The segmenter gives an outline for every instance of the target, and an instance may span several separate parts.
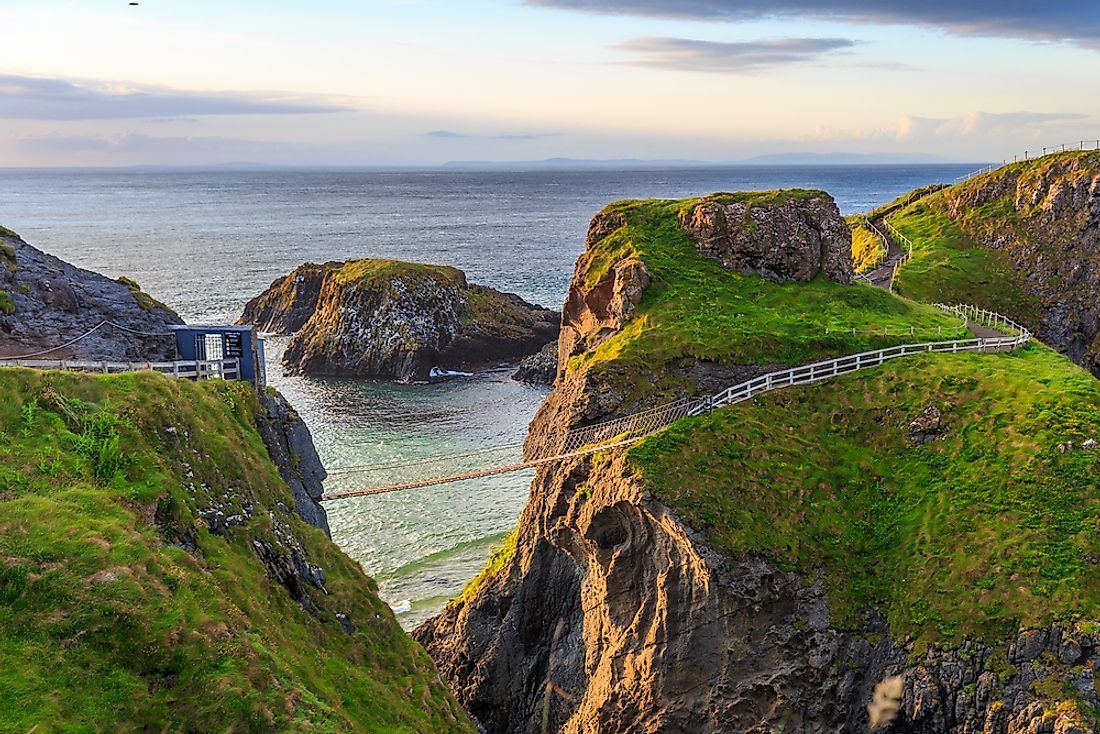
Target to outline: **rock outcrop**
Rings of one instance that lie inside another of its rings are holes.
[[[74,359],[127,361],[168,360],[176,358],[175,337],[167,333],[166,326],[184,323],[173,311],[141,291],[133,281],[123,278],[116,280],[77,267],[33,247],[11,232],[0,229],[0,358],[26,355],[66,344],[105,321],[110,322],[71,346],[41,355],[41,359]]]
[[[558,372],[558,342],[554,341],[547,344],[538,352],[523,359],[513,377],[516,381],[537,385],[552,385]]]
[[[331,537],[327,514],[320,500],[324,490],[323,483],[327,475],[314,445],[309,427],[280,393],[268,393],[260,395],[260,401],[263,411],[257,418],[256,427],[265,444],[271,459],[278,468],[282,478],[290,489],[295,501],[295,511],[305,522],[323,531]]]
[[[804,195],[785,195],[781,192],[773,200],[765,202],[735,195],[719,194],[708,197],[681,215],[681,223],[696,239],[699,250],[730,268],[745,273],[756,273],[778,282],[807,282],[822,272],[836,282],[851,283],[853,275],[851,260],[851,234],[834,201],[826,196],[815,196],[812,191]]]
[[[868,609],[865,629],[843,632],[832,622],[825,577],[793,571],[760,555],[724,556],[642,483],[622,453],[564,461],[538,470],[518,526],[514,553],[503,566],[415,631],[460,701],[489,734],[525,734],[548,731],[576,734],[600,732],[732,734],[751,731],[867,732],[872,702],[879,732],[895,734],[1011,734],[1092,732],[1091,724],[1072,706],[1058,708],[1034,692],[1050,689],[1056,699],[1069,681],[1084,704],[1098,705],[1091,677],[1100,665],[1100,637],[1089,624],[1022,630],[997,646],[968,643],[942,649],[914,647],[913,640],[896,640],[878,610]],[[651,278],[645,262],[629,257],[610,265],[599,262],[595,246],[627,223],[612,209],[594,219],[567,298],[559,344],[560,369],[555,388],[532,423],[526,453],[551,452],[562,429],[615,417],[634,410],[630,384],[613,371],[570,367],[570,358],[587,353],[630,326]],[[810,267],[782,265],[771,251],[762,253],[764,268],[741,255],[717,258],[730,267],[790,280],[815,276]],[[700,387],[713,381],[748,379],[768,365],[720,366],[696,363],[679,373]],[[929,443],[944,430],[932,405],[912,425],[913,447]],[[851,274],[815,245],[806,251],[841,281]],[[700,241],[698,231],[705,216],[692,213],[681,221]],[[636,374],[635,381],[650,381],[653,375]]]
[[[433,366],[448,370],[465,370],[514,361],[538,351],[558,336],[559,318],[557,313],[527,303],[517,296],[469,283],[459,269],[384,260],[358,260],[344,263],[308,264],[275,281],[269,289],[248,304],[240,320],[266,331],[293,335],[284,356],[284,366],[293,374],[329,375],[390,378],[407,381],[428,379]]]

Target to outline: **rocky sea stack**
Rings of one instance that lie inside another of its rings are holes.
[[[284,366],[293,374],[392,378],[405,381],[427,380],[435,366],[445,370],[467,370],[511,362],[536,352],[558,337],[559,314],[488,287],[468,283],[463,271],[447,266],[415,264],[391,260],[364,259],[353,261],[303,265],[273,283],[265,292],[248,303],[240,320],[268,332],[293,335],[283,358]]]
[[[135,361],[175,359],[175,337],[168,335],[166,326],[184,323],[177,314],[142,291],[135,282],[127,278],[113,280],[100,274],[79,268],[34,247],[9,230],[0,227],[0,358],[25,355],[59,346],[75,339],[105,321],[109,323],[73,345],[41,355],[41,359],[69,359]]]

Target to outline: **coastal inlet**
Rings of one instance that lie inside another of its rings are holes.
[[[401,385],[390,381],[284,376],[280,364],[288,337],[269,337],[267,353],[269,379],[303,415],[326,417],[309,422],[315,443],[330,476],[325,488],[333,490],[395,482],[437,471],[441,475],[463,471],[487,460],[518,460],[529,421],[550,389],[513,381],[512,369],[488,370],[470,377],[425,385]],[[409,630],[440,611],[484,566],[492,547],[511,531],[524,505],[533,473],[523,472],[391,495],[344,500],[326,505],[334,540],[378,582],[381,597],[393,607],[402,626]],[[487,446],[515,447],[427,464],[422,461],[440,455],[470,454]],[[357,471],[339,471],[345,467],[358,467]]]

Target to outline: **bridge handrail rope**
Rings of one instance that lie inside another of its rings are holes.
[[[746,401],[762,393],[781,388],[809,384],[880,365],[893,359],[927,353],[980,352],[1014,350],[1028,343],[1033,336],[1025,327],[1000,314],[964,304],[952,305],[934,304],[937,308],[966,320],[1006,334],[1002,337],[959,339],[900,345],[826,360],[768,373],[730,387],[712,396],[696,399],[683,399],[627,416],[577,428],[556,436],[549,443],[554,455],[533,457],[523,462],[473,471],[463,474],[368,488],[325,492],[322,501],[384,494],[523,470],[632,445],[684,417],[696,416],[714,409]]]
[[[1100,138],[1093,141],[1083,140],[1076,143],[1066,143],[1050,147],[1043,147],[1041,154],[1031,150],[1025,150],[1023,156],[1014,155],[1011,163],[1015,163],[1039,158],[1051,154],[1077,150],[1083,151],[1088,150],[1100,150]],[[1007,159],[1003,159],[1001,164],[992,163],[955,179],[954,184],[963,183],[983,174],[989,173],[1010,163]]]

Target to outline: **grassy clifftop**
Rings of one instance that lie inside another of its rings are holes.
[[[1090,187],[1100,172],[1100,151],[1059,153],[1005,166],[958,185],[948,187],[923,197],[909,195],[887,207],[891,222],[915,243],[913,258],[900,273],[897,285],[898,292],[919,300],[960,299],[1009,314],[1037,329],[1050,302],[1064,291],[1082,287],[1079,272],[1072,280],[1066,276],[1095,255],[1080,239],[1094,216],[1089,198]]]
[[[1019,627],[1100,619],[1100,578],[1093,565],[1100,554],[1100,450],[1063,449],[1100,436],[1100,382],[1047,348],[1035,344],[1013,354],[928,355],[902,360],[815,386],[779,391],[709,415],[681,422],[632,449],[629,458],[647,485],[717,549],[735,556],[754,552],[823,579],[830,599],[831,620],[842,628],[858,629],[868,608],[881,606],[897,639],[916,638],[922,643],[1005,638]]]
[[[459,707],[437,678],[429,658],[404,635],[360,568],[320,533],[286,510],[294,504],[253,425],[260,406],[250,386],[214,382],[198,384],[147,374],[97,377],[0,369],[0,732],[185,731],[422,732],[472,731]]]
[[[899,332],[912,328],[920,335],[955,333],[959,322],[930,306],[903,299],[862,284],[845,285],[820,277],[808,283],[777,283],[758,275],[735,272],[697,250],[695,239],[680,225],[680,216],[695,207],[701,199],[618,202],[610,206],[599,216],[619,226],[586,250],[587,268],[578,274],[588,286],[596,283],[617,263],[632,259],[643,261],[651,279],[630,321],[611,338],[573,358],[568,366],[574,369],[594,369],[620,374],[623,378],[665,370],[698,358],[730,365],[796,364],[913,341]],[[756,192],[732,196],[750,206],[771,206],[785,197],[828,196],[820,192]]]

